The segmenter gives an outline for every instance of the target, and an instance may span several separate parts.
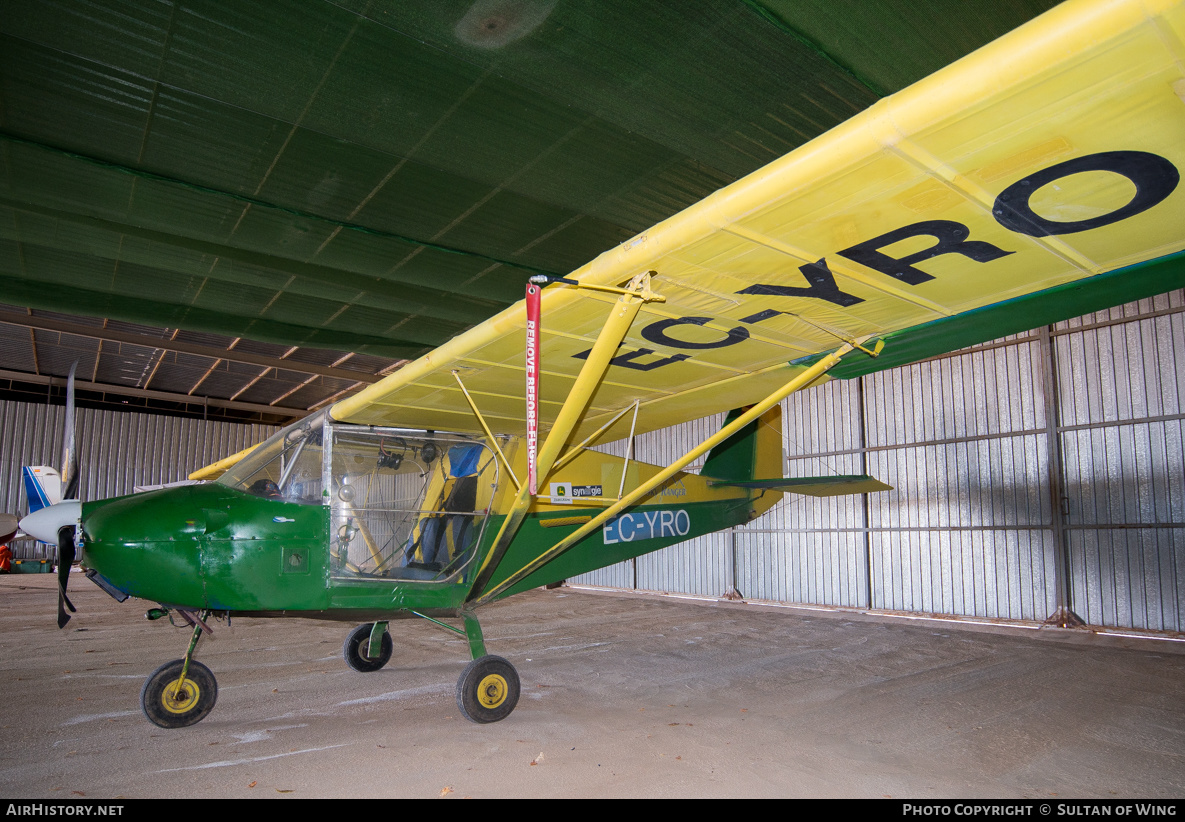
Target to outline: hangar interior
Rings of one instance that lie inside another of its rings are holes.
[[[61,2],[9,6],[0,23],[0,489],[4,511],[24,511],[19,465],[57,463],[63,423],[60,387],[71,362],[80,359],[83,498],[100,498],[171,480],[260,440],[283,424],[375,381],[518,300],[530,273],[563,274],[1053,7],[1053,2],[888,2],[846,16],[829,2],[717,1],[693,11],[688,4],[512,2],[403,3]],[[866,609],[1171,633],[1185,631],[1185,508],[1183,298],[1180,290],[931,360],[813,389],[783,403],[787,475],[869,473],[895,486],[893,492],[819,501],[791,497],[752,523],[570,580],[574,584]],[[637,458],[671,461],[720,425],[717,417],[636,437]]]
[[[1083,624],[1096,629],[1180,635],[1185,607],[1185,412],[1185,292],[1177,291],[927,361],[851,380],[837,380],[794,396],[782,405],[786,476],[869,473],[895,487],[889,492],[821,499],[791,495],[751,524],[700,538],[572,579],[574,585],[856,609],[1031,623]],[[97,467],[84,473],[83,499],[129,494],[134,487],[174,482],[201,466],[267,438],[276,426],[84,407],[78,425],[83,464]],[[58,404],[0,401],[0,456],[6,477],[16,477],[21,465],[54,464],[59,458],[64,409]],[[635,458],[656,463],[675,460],[722,424],[717,416],[635,438]],[[84,338],[53,335],[59,369],[97,346]],[[20,511],[26,505],[19,483],[6,482],[3,510]],[[18,540],[17,556],[52,556],[54,549]],[[626,440],[603,447],[624,456]]]

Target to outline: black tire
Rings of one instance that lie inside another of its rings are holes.
[[[520,683],[518,675],[512,664],[500,657],[488,655],[469,662],[457,683],[456,699],[459,710],[468,720],[481,724],[496,722],[508,717],[516,706],[520,693]]]
[[[217,682],[212,672],[202,663],[191,660],[179,695],[176,687],[184,665],[184,659],[177,659],[162,665],[151,674],[145,682],[141,692],[141,708],[148,720],[159,727],[170,729],[190,726],[204,719],[214,707],[217,699]]]
[[[393,653],[393,642],[389,633],[385,632],[381,638],[380,653],[377,658],[371,658],[365,654],[369,648],[370,636],[374,624],[365,624],[359,626],[350,632],[343,645],[343,656],[349,667],[356,671],[365,673],[378,671],[388,663]]]

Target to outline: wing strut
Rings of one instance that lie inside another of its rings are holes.
[[[513,469],[499,446],[495,437],[461,379],[457,369],[453,369],[452,373],[459,385],[463,394],[475,416],[486,434],[489,442],[507,470],[517,490],[521,490],[522,486]]]
[[[493,588],[470,600],[473,608],[491,601],[560,555],[622,511],[640,500],[695,460],[751,422],[789,395],[811,384],[840,362],[843,356],[854,349],[854,344],[846,343],[799,374],[666,468],[596,515],[580,528],[553,546]],[[494,570],[492,566],[484,570],[474,587],[473,592],[480,591]],[[876,348],[878,354],[883,343]]]
[[[604,376],[618,347],[624,339],[642,305],[647,302],[660,301],[664,299],[650,290],[652,272],[647,271],[634,277],[619,298],[602,329],[540,450],[538,461],[539,485],[543,484],[552,470],[554,464]]]
[[[630,438],[632,439],[640,402],[636,399],[634,403],[622,409],[600,428],[580,443],[572,448],[563,456],[556,461],[553,468],[557,470],[582,453],[588,445],[596,440],[626,414],[633,410],[634,414],[634,421],[631,425],[631,433]]]
[[[615,289],[620,295],[597,338],[539,452],[537,460],[537,480],[541,486],[550,474],[559,455],[605,374],[618,347],[624,339],[642,305],[647,302],[664,300],[650,289],[652,272],[648,271],[634,276],[625,289]],[[517,532],[533,500],[529,486],[524,484],[519,491],[491,549],[479,569],[470,593],[471,598],[485,586]]]

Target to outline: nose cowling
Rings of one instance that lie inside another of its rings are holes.
[[[82,535],[86,564],[119,591],[138,598],[184,607],[235,610],[321,609],[327,606],[328,589],[326,581],[328,509],[322,506],[262,498],[216,484],[164,489],[83,506]]]
[[[82,524],[85,562],[115,588],[131,596],[199,608],[203,603],[200,575],[200,539],[205,531],[205,518],[199,504],[195,507],[189,488],[172,488],[87,504]]]

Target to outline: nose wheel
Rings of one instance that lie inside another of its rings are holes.
[[[160,727],[170,729],[190,726],[200,721],[210,713],[217,699],[217,682],[211,671],[202,663],[190,660],[187,667],[185,659],[177,659],[162,665],[148,677],[141,691],[141,707],[146,717],[154,724]]]
[[[466,718],[476,723],[485,724],[503,720],[514,710],[520,695],[520,680],[513,665],[501,657],[487,655],[471,661],[462,674],[457,684],[456,701],[459,709]]]
[[[141,692],[141,705],[143,713],[154,724],[163,728],[172,729],[190,726],[204,719],[213,710],[217,697],[217,682],[209,668],[192,658],[204,627],[208,632],[207,621],[212,611],[203,611],[200,616],[193,611],[176,610],[194,629],[185,657],[166,663],[155,670],[144,683]],[[166,609],[153,609],[146,615],[153,620],[167,614]]]

